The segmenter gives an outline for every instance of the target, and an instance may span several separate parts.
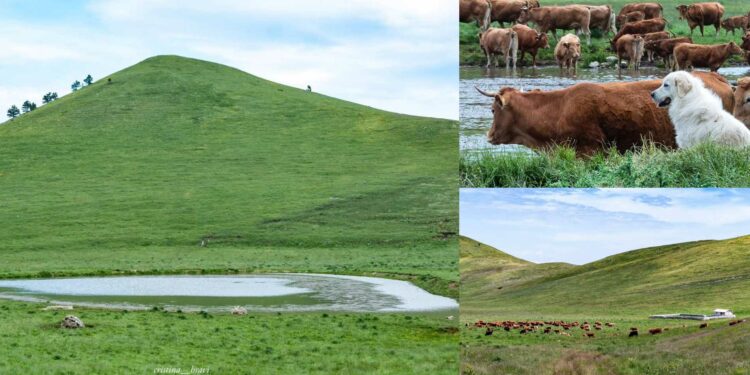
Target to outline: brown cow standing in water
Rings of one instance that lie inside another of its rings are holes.
[[[568,73],[572,67],[574,75],[577,71],[577,63],[581,55],[581,49],[580,40],[576,35],[568,34],[561,38],[556,47],[554,53],[561,72],[562,73],[564,66]]]
[[[536,62],[538,51],[540,48],[544,49],[549,48],[548,38],[547,34],[541,33],[525,25],[519,24],[512,27],[512,30],[516,32],[518,37],[518,48],[521,53],[519,61],[523,61],[526,52],[530,53],[532,57],[532,66],[536,68]]]
[[[614,37],[612,42],[616,42],[618,39],[624,35],[631,34],[631,35],[652,33],[657,32],[662,32],[666,27],[666,21],[662,17],[657,19],[652,19],[625,24],[618,32]]]
[[[667,69],[673,70],[674,63],[673,60],[674,48],[678,45],[684,43],[693,43],[692,39],[688,37],[682,38],[673,38],[645,42],[645,49],[652,54],[662,58]]]
[[[615,26],[619,29],[624,23],[623,20],[626,14],[638,11],[644,14],[644,19],[662,18],[663,14],[663,7],[658,3],[632,3],[626,5],[622,8],[618,14],[618,18]]]
[[[488,0],[460,0],[459,5],[459,21],[465,23],[472,22],[476,22],[477,26],[482,30],[486,30],[490,26],[491,4]]]
[[[484,51],[487,58],[487,63],[486,67],[491,68],[493,59],[495,62],[495,66],[499,67],[499,55],[503,55],[506,66],[508,70],[512,59],[514,69],[516,69],[518,44],[518,36],[516,32],[511,29],[491,28],[479,34],[480,48]]]
[[[691,35],[696,27],[699,27],[702,37],[704,34],[704,26],[714,25],[717,36],[721,27],[721,20],[724,14],[725,8],[719,2],[709,2],[707,3],[698,3],[690,5],[681,5],[676,8],[680,14],[679,18],[680,20],[685,19],[690,27]]]
[[[632,65],[635,71],[641,70],[640,69],[641,60],[644,52],[644,38],[639,35],[636,36],[628,34],[623,36],[619,39],[617,41],[615,45],[615,49],[618,59],[618,71],[621,72],[622,68],[622,60],[624,59],[628,61],[628,70]]]
[[[677,69],[687,70],[689,68],[708,68],[715,73],[726,61],[731,56],[737,54],[744,54],[743,50],[733,42],[724,44],[708,45],[682,43],[675,47],[674,52],[674,56]]]
[[[506,87],[495,93],[489,93],[476,88],[483,95],[494,98],[492,109],[494,116],[492,126],[487,135],[490,144],[518,144],[535,149],[545,148],[559,144],[570,144],[579,155],[590,155],[613,144],[622,152],[641,145],[644,137],[669,148],[676,148],[674,129],[666,110],[657,107],[650,95],[662,84],[661,79],[635,82],[595,83],[581,83],[561,90],[521,92],[514,88]],[[726,79],[715,73],[695,72],[693,74],[703,80],[706,86],[722,99],[725,110],[731,111],[734,106],[734,98],[732,90]]]
[[[591,19],[591,12],[588,7],[580,5],[568,5],[566,6],[548,6],[536,8],[523,7],[518,19],[518,23],[525,24],[530,21],[536,23],[538,31],[545,33],[551,31],[555,39],[557,39],[556,30],[574,30],[587,36],[587,43],[590,44],[591,33],[589,27]]]
[[[649,63],[654,61],[654,55],[653,51],[645,50],[645,44],[651,41],[654,41],[668,39],[670,38],[670,33],[665,31],[648,33],[642,35],[644,42],[644,50],[647,54]]]

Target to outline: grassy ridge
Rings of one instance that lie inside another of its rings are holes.
[[[600,152],[589,158],[577,158],[573,148],[565,146],[558,146],[531,154],[525,153],[492,153],[488,152],[464,153],[459,161],[460,181],[462,187],[733,187],[750,186],[750,150],[729,148],[707,143],[694,148],[669,151],[648,143],[640,148],[627,151],[621,155],[616,149]]]
[[[460,61],[462,65],[486,65],[486,59],[478,44],[478,36],[479,28],[474,24],[462,24],[460,26]],[[608,51],[610,35],[604,36],[598,31],[593,31],[592,36],[592,43],[590,47],[583,43],[581,64],[586,65],[593,61],[602,62],[613,53]],[[690,36],[690,31],[685,20],[678,20],[678,12],[675,7],[686,2],[672,0],[658,2],[663,5],[665,18],[668,22],[667,30],[679,36]],[[730,41],[741,42],[741,31],[736,30],[737,35],[726,35],[726,31],[722,29],[719,36],[715,37],[713,25],[705,29],[705,36],[701,37],[698,29],[694,30],[693,38],[695,43],[704,44],[726,43]],[[610,4],[617,13],[626,4],[633,2],[629,0],[619,0],[607,2],[592,0],[556,0],[552,1],[542,1],[542,6],[551,5],[586,4],[595,5]],[[745,15],[750,11],[750,7],[744,0],[724,0],[720,3],[725,6],[725,17],[741,15]],[[550,39],[550,49],[540,50],[538,64],[555,64],[553,52],[555,44],[554,40]],[[745,60],[739,56],[733,56],[729,63],[741,63]],[[526,60],[529,65],[532,59],[526,56]],[[558,38],[563,34],[558,30]],[[495,23],[495,27],[500,27]]]
[[[643,249],[620,254],[581,266],[562,264],[535,264],[510,258],[494,248],[491,256],[477,254],[472,249],[487,246],[469,239],[461,238],[461,320],[468,323],[478,320],[597,320],[617,323],[615,327],[597,331],[595,339],[583,338],[580,329],[570,331],[571,337],[538,333],[526,335],[499,330],[492,336],[484,336],[484,331],[470,327],[462,330],[462,371],[467,374],[513,373],[518,374],[584,373],[597,374],[657,374],[680,373],[711,374],[745,373],[750,370],[750,343],[750,326],[746,323],[731,328],[726,322],[711,322],[708,329],[701,330],[694,321],[668,320],[648,320],[647,316],[658,313],[683,312],[707,313],[718,307],[731,307],[740,316],[750,315],[750,295],[746,291],[750,282],[746,260],[750,251],[750,236],[720,241],[702,241]],[[627,332],[632,325],[644,330],[653,327],[670,327],[666,334],[628,339]]]
[[[421,257],[428,250],[444,263],[432,268],[436,272],[455,270],[453,234],[456,226],[455,170],[457,157],[456,124],[450,121],[397,115],[279,85],[221,65],[171,56],[153,58],[117,73],[93,85],[0,127],[0,200],[5,215],[0,226],[0,253],[18,255],[20,262],[53,262],[54,253],[64,257],[65,269],[71,272],[91,269],[89,257],[115,252],[125,257],[106,257],[118,265],[109,268],[104,260],[97,269],[144,269],[149,264],[169,263],[175,269],[200,267],[194,258],[213,253],[230,268],[261,270],[272,264],[288,270],[306,262],[325,272],[324,264],[335,266],[351,248],[405,248],[406,258]],[[379,271],[398,264],[383,265],[377,251],[370,251],[371,267],[361,260],[368,255],[360,250],[360,271]],[[28,274],[21,263],[5,263],[0,274]],[[269,247],[302,249],[297,252],[281,250],[283,257],[267,256]]]

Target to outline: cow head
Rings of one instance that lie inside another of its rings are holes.
[[[676,7],[676,11],[677,9],[679,13],[679,20],[687,19],[688,12],[689,6],[685,5],[680,5]]]
[[[504,88],[496,93],[488,93],[476,87],[477,91],[484,96],[495,98],[492,106],[493,118],[493,123],[491,128],[487,134],[488,142],[494,145],[503,144],[508,144],[513,143],[513,136],[512,128],[514,124],[514,114],[510,103],[511,97],[516,91],[514,88]]]
[[[581,46],[580,42],[576,41],[577,42],[563,42],[561,43],[564,50],[564,55],[571,58],[575,59],[579,59],[581,55]]]
[[[517,22],[520,24],[526,24],[530,19],[530,9],[528,5],[526,5],[521,8]]]
[[[744,52],[742,48],[734,42],[733,41],[727,44],[727,50],[728,48],[730,54],[732,55],[737,54],[744,54]]]
[[[750,77],[744,77],[739,79],[734,94],[735,102],[734,115],[739,118],[742,119],[750,117]]]
[[[535,45],[545,49],[550,47],[548,37],[546,33],[542,33],[538,32],[535,41]]]

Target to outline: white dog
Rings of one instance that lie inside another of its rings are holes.
[[[660,88],[652,92],[651,96],[660,108],[669,106],[669,116],[675,128],[677,145],[681,148],[688,148],[703,142],[710,141],[719,144],[736,147],[745,147],[750,146],[750,130],[731,114],[725,111],[720,98],[706,88],[701,80],[684,71],[677,71],[666,76]]]

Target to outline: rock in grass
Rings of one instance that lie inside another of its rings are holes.
[[[232,315],[246,315],[248,311],[243,307],[239,306],[235,306],[231,311]]]
[[[594,69],[599,68],[600,64],[599,62],[595,61],[594,61],[589,64],[589,68]]]
[[[43,309],[44,311],[59,310],[73,310],[73,306],[71,305],[52,305],[44,308]]]
[[[85,326],[82,320],[75,316],[69,315],[64,318],[61,324],[61,328],[73,329],[84,328]]]

